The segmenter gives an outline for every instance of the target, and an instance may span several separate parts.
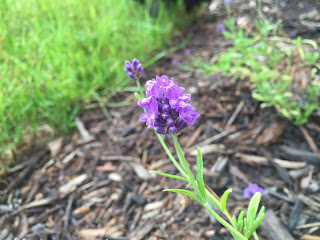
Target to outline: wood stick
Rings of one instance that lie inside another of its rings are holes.
[[[294,239],[287,229],[285,228],[273,211],[273,210],[268,209],[265,213],[264,219],[260,225],[263,230],[266,234],[269,240],[294,240]]]

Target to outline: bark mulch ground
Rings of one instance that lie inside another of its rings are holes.
[[[181,195],[161,191],[167,188],[189,188],[182,182],[151,174],[150,170],[172,173],[176,171],[158,141],[154,133],[138,120],[142,112],[132,93],[123,91],[112,99],[113,103],[128,102],[128,106],[108,108],[113,120],[109,122],[99,107],[87,111],[76,120],[78,131],[70,138],[58,138],[42,150],[1,176],[0,189],[0,239],[11,239],[15,237],[30,239],[107,239],[111,240],[204,239],[231,239],[230,235],[194,201]],[[252,182],[264,188],[262,203],[267,209],[265,219],[258,232],[261,239],[284,240],[297,239],[320,240],[320,182],[319,178],[320,154],[320,112],[316,112],[306,126],[296,127],[277,114],[273,108],[260,109],[260,103],[251,98],[250,85],[247,81],[233,82],[217,73],[206,76],[196,72],[181,70],[180,66],[190,64],[191,56],[199,56],[208,61],[214,54],[223,50],[229,43],[224,37],[216,33],[216,26],[224,17],[219,4],[217,13],[206,13],[188,30],[175,39],[173,44],[179,44],[185,36],[192,32],[192,37],[186,48],[179,50],[164,57],[143,74],[149,79],[164,74],[175,79],[178,84],[186,88],[186,93],[192,94],[191,104],[201,115],[194,125],[180,135],[179,139],[192,169],[196,167],[195,147],[200,146],[203,152],[205,182],[219,197],[228,187],[233,189],[228,201],[228,207],[231,214],[237,214],[248,205],[248,200],[243,197],[243,190]],[[277,1],[288,26],[295,12],[300,14],[316,10],[314,1]],[[236,2],[237,13],[250,13],[252,7],[248,1],[241,4]],[[266,2],[263,9],[274,14],[271,1]],[[303,34],[319,37],[319,31],[312,34],[306,25]],[[166,135],[165,140],[173,154],[172,139]],[[292,34],[301,34],[301,30],[293,27],[287,31]],[[184,49],[190,49],[191,55],[184,55]],[[172,60],[178,60],[178,65],[172,65]]]

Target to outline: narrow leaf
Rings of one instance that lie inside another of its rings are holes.
[[[157,171],[152,171],[154,170],[150,171],[150,173],[155,173],[162,176],[175,179],[184,181],[188,183],[190,182],[187,180],[187,179],[180,176],[170,174],[164,173]]]
[[[205,203],[206,201],[206,196],[205,185],[203,179],[203,165],[202,154],[200,149],[198,146],[197,153],[197,162],[196,177],[196,181],[201,195],[199,196],[202,202]]]
[[[167,189],[163,191],[168,191],[182,194],[192,198],[193,199],[199,202],[200,203],[201,203],[200,200],[195,194],[188,190],[180,189]]]
[[[232,189],[227,189],[229,190],[226,190],[221,198],[220,202],[221,204],[222,212],[225,213],[226,211],[226,204],[228,196],[232,191]]]
[[[174,135],[172,135],[174,141],[174,145],[176,150],[177,155],[182,167],[189,177],[191,179],[189,180],[194,179],[194,178],[191,171],[185,158],[184,154],[178,141],[176,136]]]
[[[244,211],[241,211],[238,217],[237,228],[239,232],[241,232],[243,227],[243,223]]]
[[[141,95],[139,93],[135,92],[134,94],[137,99],[138,100],[142,99]]]
[[[213,198],[215,197],[207,192],[209,192],[207,189],[206,193],[207,199],[209,202],[210,203],[216,208],[221,211],[222,211],[220,202],[215,198]]]
[[[254,222],[252,229],[254,231],[256,230],[262,221],[264,217],[264,212],[265,208],[266,207],[262,206],[256,219]]]
[[[248,207],[248,211],[250,211],[251,210],[254,217],[255,220],[255,218],[257,213],[257,209],[258,210],[261,198],[261,194],[260,192],[256,192],[251,199]]]

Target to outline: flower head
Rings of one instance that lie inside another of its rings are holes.
[[[15,237],[14,240],[19,240],[19,238]],[[22,239],[20,240],[27,240],[24,238]]]
[[[158,75],[155,79],[147,81],[146,86],[146,97],[138,101],[138,105],[142,107],[147,111],[140,116],[139,120],[146,123],[149,128],[155,128],[156,133],[161,134],[169,134],[179,133],[190,125],[193,125],[195,120],[199,115],[188,103],[192,97],[189,94],[183,95],[184,89],[175,84],[173,79],[170,79],[164,75],[160,77]]]
[[[256,192],[260,192],[262,197],[263,195],[263,191],[265,191],[256,184],[249,184],[249,185],[244,191],[243,197],[246,198],[251,198]]]
[[[179,61],[177,59],[173,59],[171,64],[174,66],[178,65]]]
[[[225,30],[225,24],[218,24],[217,27],[216,31],[220,34]]]
[[[134,79],[132,80],[136,79],[142,75],[143,71],[142,64],[135,58],[131,61],[133,62],[127,61],[125,61],[124,69],[127,74],[129,78]]]
[[[190,49],[185,49],[184,52],[185,57],[186,56],[190,55],[191,52]]]
[[[224,1],[225,6],[229,5],[232,1],[233,0],[225,0],[225,3]]]

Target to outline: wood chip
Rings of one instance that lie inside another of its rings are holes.
[[[78,187],[76,186],[84,182],[87,178],[87,174],[83,174],[81,175],[80,175],[76,177],[71,180],[66,184],[62,185],[59,189],[60,194],[61,193],[65,193],[63,194],[68,193],[73,191]]]
[[[222,144],[210,144],[212,145],[207,145],[200,148],[203,156],[212,153],[226,153],[226,149],[224,145]],[[197,151],[196,149],[191,151],[188,153],[192,156],[197,156]]]
[[[60,153],[63,143],[64,139],[65,138],[62,137],[58,138],[48,143],[47,145],[50,151],[51,155],[51,157],[55,158]]]
[[[270,165],[267,158],[265,157],[260,156],[237,153],[236,156],[240,158],[247,163],[251,165],[263,165],[268,166]],[[306,163],[302,162],[296,162],[288,161],[276,158],[274,160],[280,167],[290,169],[297,169],[302,168],[306,166]]]
[[[205,126],[206,125],[202,124],[196,129],[191,137],[187,143],[186,142],[185,149],[186,149],[190,148],[193,143],[198,139],[203,130]]]
[[[257,138],[256,143],[256,144],[265,146],[269,146],[271,144],[276,142],[283,133],[285,129],[285,126],[280,124],[276,122],[273,123],[265,128],[260,136]]]
[[[136,173],[138,177],[144,180],[146,180],[150,179],[150,175],[149,173],[143,165],[139,163],[130,161],[128,162],[127,162],[133,169],[135,173]]]
[[[312,138],[308,132],[303,126],[299,126],[299,129],[302,133],[310,147],[314,153],[320,154],[320,152],[317,146]]]
[[[272,210],[268,209],[269,210],[266,210],[264,218],[260,226],[267,235],[269,240],[294,240],[294,239],[290,233],[288,231],[282,224],[281,222]]]
[[[117,166],[114,165],[110,162],[106,162],[104,165],[96,167],[96,171],[101,172],[113,172],[117,170]]]
[[[306,235],[304,235],[300,237],[300,240],[320,240],[320,236]]]

